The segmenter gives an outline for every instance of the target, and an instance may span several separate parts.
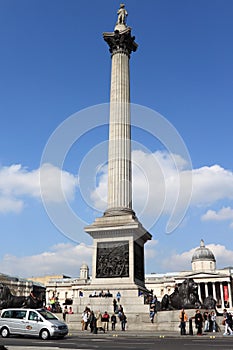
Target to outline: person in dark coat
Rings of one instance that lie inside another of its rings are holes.
[[[115,329],[116,321],[117,323],[116,315],[113,313],[111,317],[112,331],[116,330]]]
[[[113,301],[113,312],[116,313],[117,309],[117,302],[115,298]]]
[[[124,313],[123,311],[120,318],[121,323],[121,327],[122,331],[125,331],[126,324],[127,322],[127,318],[125,314]]]
[[[200,310],[196,310],[195,319],[195,325],[197,329],[197,335],[202,335],[203,322],[203,318],[201,312],[200,314]]]
[[[91,311],[89,318],[90,329],[91,333],[95,333],[93,334],[97,333],[95,332],[96,328],[96,319],[95,315],[93,311]]]

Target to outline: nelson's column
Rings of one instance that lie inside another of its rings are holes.
[[[107,42],[112,59],[111,74],[110,109],[108,167],[108,199],[107,208],[103,216],[97,219],[89,226],[85,227],[85,231],[93,237],[94,248],[92,268],[92,283],[93,289],[99,289],[122,290],[134,292],[135,297],[136,295],[135,290],[145,290],[144,279],[144,244],[152,237],[138,220],[132,208],[132,182],[131,159],[131,136],[130,113],[130,91],[129,68],[129,61],[131,53],[136,51],[138,46],[131,35],[131,28],[126,25],[126,20],[127,14],[124,4],[121,4],[118,13],[118,19],[114,31],[103,33],[103,38]]]

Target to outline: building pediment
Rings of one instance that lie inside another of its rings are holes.
[[[223,274],[215,272],[205,272],[201,271],[199,272],[191,273],[186,275],[185,277],[188,278],[194,278],[192,279],[199,278],[197,279],[206,278],[214,278],[229,277],[229,275],[227,274]]]

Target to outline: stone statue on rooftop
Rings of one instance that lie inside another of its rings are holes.
[[[120,8],[117,13],[118,15],[117,25],[118,24],[124,24],[125,26],[126,22],[126,18],[128,14],[125,8],[125,5],[124,4],[120,4]]]

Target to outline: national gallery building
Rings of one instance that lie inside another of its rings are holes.
[[[165,294],[169,295],[173,292],[175,287],[183,282],[185,278],[192,278],[198,285],[198,293],[200,301],[203,302],[206,297],[211,296],[217,301],[217,307],[222,308],[227,307],[232,308],[232,297],[233,287],[232,283],[233,267],[229,267],[221,269],[216,269],[216,260],[212,251],[206,247],[203,240],[201,240],[200,245],[195,251],[191,259],[192,270],[188,271],[176,272],[161,274],[154,273],[145,275],[145,285],[149,291],[153,290],[153,294],[157,296],[158,300],[161,300]],[[87,265],[83,264],[80,269],[80,278],[52,278],[52,276],[44,282],[46,286],[47,301],[48,303],[52,295],[56,295],[60,303],[63,304],[67,300],[71,300],[77,303],[79,297],[88,297],[91,282],[91,278],[89,276],[89,269]],[[101,291],[95,291],[98,293]]]
[[[220,308],[227,307],[232,308],[232,297],[233,287],[232,283],[233,267],[228,267],[221,269],[216,269],[216,260],[212,251],[206,247],[203,240],[201,240],[200,245],[195,251],[191,259],[192,271],[186,271],[161,274],[150,274],[146,275],[146,285],[149,290],[152,289],[160,301],[165,294],[170,294],[174,291],[174,287],[182,282],[186,278],[192,278],[198,285],[198,293],[200,301],[203,303],[204,299],[209,296],[213,297],[217,302],[217,307]]]

